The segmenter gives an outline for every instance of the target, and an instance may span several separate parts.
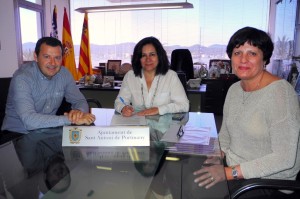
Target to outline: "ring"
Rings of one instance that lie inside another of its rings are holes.
[[[212,183],[214,181],[214,177],[213,177],[210,178]]]

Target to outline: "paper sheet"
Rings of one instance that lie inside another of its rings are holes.
[[[147,125],[145,116],[140,116],[134,115],[130,117],[123,117],[122,115],[114,114],[111,121],[111,126],[122,125],[126,125],[139,126],[143,126]]]
[[[180,138],[178,142],[181,143],[197,144],[204,145],[209,145],[210,137],[210,128],[208,127],[198,127],[186,126],[184,129],[184,135]]]
[[[183,126],[183,129],[184,133],[182,137],[178,137],[177,134],[179,130],[180,126],[179,124],[173,124],[165,134],[162,138],[161,141],[163,141],[175,143],[183,143],[192,144],[205,145],[209,145],[210,137],[210,128],[208,127],[203,127],[187,126]]]

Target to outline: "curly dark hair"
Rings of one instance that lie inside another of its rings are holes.
[[[156,75],[160,74],[165,75],[169,69],[170,68],[170,64],[168,59],[167,54],[162,45],[158,39],[154,37],[146,37],[139,41],[135,46],[132,58],[132,65],[135,76],[139,76],[142,77],[142,68],[140,60],[142,57],[142,49],[145,45],[150,44],[152,44],[156,50],[158,58],[158,65],[156,71]]]
[[[36,55],[38,56],[40,51],[41,45],[44,43],[50,46],[55,47],[59,46],[60,47],[62,51],[62,56],[63,54],[63,46],[60,40],[57,39],[52,37],[43,37],[39,39],[36,44],[35,51]]]
[[[231,37],[228,43],[226,51],[226,52],[230,59],[234,48],[237,48],[246,43],[250,43],[249,44],[258,48],[263,51],[263,60],[266,61],[266,65],[270,63],[270,59],[272,55],[274,47],[273,43],[269,35],[265,32],[261,30],[251,27],[244,27],[235,32]]]

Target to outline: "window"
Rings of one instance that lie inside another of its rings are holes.
[[[296,15],[297,15],[296,19],[296,23],[295,30],[296,31],[295,36],[295,43],[294,41],[295,47],[294,55],[295,57],[293,58],[299,62],[295,62],[298,64],[298,69],[300,72],[300,3],[299,3],[300,1],[298,0]],[[300,89],[300,86],[299,84],[299,88]],[[299,92],[300,92],[300,90],[299,89]]]
[[[245,26],[252,26],[263,30],[268,31],[269,12],[270,0],[238,0],[187,0],[194,5],[194,9],[189,9],[152,10],[136,11],[109,12],[95,13],[89,13],[89,29],[91,49],[91,55],[93,66],[98,66],[101,61],[105,63],[110,59],[117,60],[122,60],[122,63],[129,62],[135,45],[139,40],[147,36],[155,36],[162,42],[170,59],[172,51],[177,48],[188,48],[191,52],[193,58],[193,62],[198,62],[208,64],[210,59],[228,59],[225,50],[228,41],[231,35],[237,30]],[[71,13],[71,26],[74,46],[80,46],[82,25],[84,14],[75,11]],[[100,1],[70,0],[70,6],[72,11],[80,7],[103,6],[108,6],[124,4],[128,4],[129,0],[122,3],[122,1]],[[75,52],[76,61],[78,62],[79,56],[79,50]],[[157,3],[157,1],[147,1],[147,3]],[[137,3],[141,1],[133,1]]]
[[[43,5],[42,2],[42,0],[27,0],[25,1],[31,2],[36,4]]]
[[[272,57],[274,60],[273,68],[272,69],[272,73],[282,78],[287,79],[290,71],[291,65],[293,61],[292,58],[294,54],[296,44],[295,41],[295,32],[296,16],[297,0],[279,0],[276,4],[275,32],[274,33],[274,52]]]
[[[33,60],[34,50],[36,42],[39,38],[43,36],[44,25],[43,24],[43,15],[44,11],[43,4],[43,0],[33,0],[29,1],[21,0],[15,0],[15,5],[17,12],[15,13],[16,17],[16,30],[18,39],[17,40],[18,50],[19,64],[24,62]]]

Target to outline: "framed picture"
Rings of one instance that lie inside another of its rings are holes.
[[[103,78],[103,82],[102,87],[114,87],[114,76],[104,76]]]
[[[120,69],[121,64],[121,60],[108,60],[107,65],[107,71],[113,71],[116,73],[114,74],[118,74]]]
[[[221,75],[222,74],[226,73],[224,74],[232,73],[231,65],[231,61],[230,60],[216,59],[211,59],[209,62],[209,68],[211,68],[211,66],[216,65],[219,67],[220,71]]]

